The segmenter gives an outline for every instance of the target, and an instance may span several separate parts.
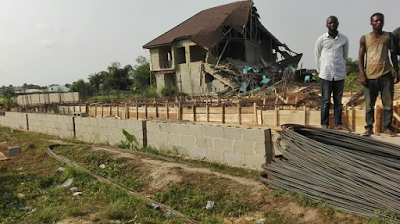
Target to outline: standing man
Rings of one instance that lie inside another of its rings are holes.
[[[322,100],[321,105],[321,124],[322,128],[329,128],[329,116],[331,97],[333,92],[334,108],[334,112],[335,130],[343,130],[350,131],[348,128],[343,126],[342,121],[342,110],[343,106],[342,102],[342,98],[344,86],[344,81],[346,74],[346,60],[348,56],[348,51],[349,47],[348,38],[337,31],[339,24],[338,18],[334,16],[330,16],[326,21],[326,27],[328,28],[328,32],[319,37],[316,42],[314,55],[317,66],[317,70],[319,74],[321,85]]]
[[[360,40],[359,57],[360,83],[364,86],[365,110],[366,123],[364,136],[368,136],[373,134],[374,112],[374,108],[377,97],[380,91],[384,109],[383,122],[384,133],[394,137],[395,135],[392,130],[393,111],[392,106],[393,106],[394,86],[399,80],[398,74],[399,70],[395,42],[392,33],[382,31],[384,24],[384,15],[380,13],[376,13],[371,16],[370,21],[372,28],[372,32],[362,36]],[[391,73],[392,66],[389,59],[389,50],[391,55],[391,59],[395,71],[393,77]]]
[[[397,48],[397,55],[399,55],[400,57],[400,27],[396,29],[393,31],[394,41],[395,39],[395,44]]]

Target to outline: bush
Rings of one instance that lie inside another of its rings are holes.
[[[164,97],[170,97],[175,96],[176,92],[174,87],[164,87],[161,91],[161,96]]]

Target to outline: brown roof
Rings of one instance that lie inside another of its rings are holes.
[[[186,38],[205,48],[211,48],[217,45],[223,38],[223,30],[224,26],[228,26],[237,31],[242,33],[243,27],[247,24],[252,5],[253,4],[251,0],[246,0],[232,3],[204,10],[195,15],[172,29],[155,39],[143,46],[143,48],[149,49],[165,45],[170,45],[174,40]],[[262,29],[268,33],[274,39],[280,44],[280,42],[274,37],[261,25]]]

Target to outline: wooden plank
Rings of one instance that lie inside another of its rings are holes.
[[[307,109],[306,105],[303,106],[304,120],[304,125],[307,125]]]
[[[193,120],[195,123],[196,119],[196,105],[193,105],[192,109],[193,111]]]
[[[206,122],[209,122],[210,121],[209,116],[209,105],[207,102],[206,107]]]
[[[382,112],[383,110],[381,109],[383,108],[378,105],[376,106],[376,110],[375,117],[376,115],[375,122],[376,120],[375,125],[375,133],[381,133],[382,131],[382,114],[383,116]]]
[[[254,112],[254,124],[257,125],[258,125],[258,121],[257,110],[257,103],[255,103],[253,104]]]
[[[237,106],[237,115],[238,123],[240,126],[242,122],[241,121],[241,106],[239,103]]]
[[[224,122],[225,124],[225,105],[223,102],[222,107],[222,114],[221,112],[222,116],[221,119],[223,124]]]

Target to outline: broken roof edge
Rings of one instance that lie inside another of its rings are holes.
[[[172,45],[173,42],[177,40],[175,39],[171,41],[171,42],[160,45],[156,45],[152,44],[151,43],[168,33],[195,17],[204,12],[205,11],[217,8],[222,7],[240,2],[249,2],[250,4],[250,9],[254,4],[252,0],[240,0],[242,1],[238,1],[226,4],[204,9],[192,16],[187,19],[174,27],[165,32],[159,36],[155,38],[146,44],[142,46],[142,48],[147,49],[149,49],[156,48],[160,46],[165,46]],[[212,47],[206,47],[199,44],[192,40],[191,40],[200,46],[206,49],[210,49]],[[190,39],[189,37],[188,35],[188,39]],[[176,38],[178,39],[182,38],[180,37],[181,38]]]

